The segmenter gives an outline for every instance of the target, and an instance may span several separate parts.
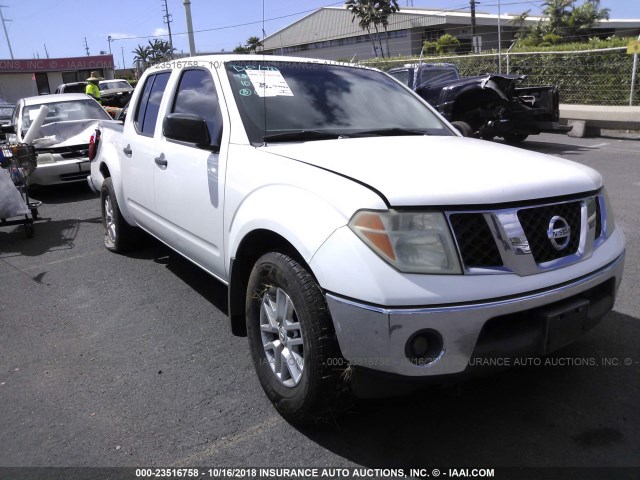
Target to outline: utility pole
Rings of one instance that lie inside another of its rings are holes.
[[[2,8],[7,8],[6,6],[2,5],[0,5],[0,20],[2,21],[3,27],[7,42],[11,57],[12,61],[14,59],[14,55],[13,54],[11,45],[6,26],[6,22],[11,21],[13,20],[5,19],[3,15]]]
[[[109,52],[110,56],[112,54],[111,45],[111,43],[113,40],[111,36],[108,36]]]
[[[190,55],[194,57],[196,53],[193,31],[191,12],[190,5],[191,7],[191,0],[184,0],[184,4],[187,24],[188,33],[190,50]]]
[[[87,57],[88,56],[90,56],[90,52],[87,41],[86,37],[84,37],[84,43]]]
[[[169,14],[167,3],[167,0],[164,0],[164,13],[163,20],[164,22],[167,26],[169,37],[169,43],[171,50],[171,55],[173,58],[173,46],[171,28],[172,16],[173,15]]]
[[[123,65],[123,69],[126,69],[125,59],[124,52],[124,46],[121,46],[122,57]]]
[[[476,36],[476,11],[475,6],[476,8],[476,0],[470,0],[471,23],[472,29],[472,36]]]

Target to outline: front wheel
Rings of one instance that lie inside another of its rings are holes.
[[[455,121],[451,122],[452,127],[453,126],[465,137],[472,137],[474,134],[474,130],[469,123],[462,121]]]
[[[337,408],[340,400],[347,397],[344,372],[346,365],[340,353],[331,318],[322,292],[315,280],[300,263],[291,257],[281,253],[272,252],[264,255],[255,264],[249,278],[246,300],[246,321],[249,344],[256,372],[262,387],[268,397],[284,418],[296,423],[306,423],[318,420]]]

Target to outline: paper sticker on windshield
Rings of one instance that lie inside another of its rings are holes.
[[[251,81],[258,96],[263,97],[286,96],[294,96],[286,81],[280,71],[268,70],[246,70],[246,73]]]

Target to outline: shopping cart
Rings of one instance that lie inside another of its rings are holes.
[[[29,200],[29,196],[27,179],[37,166],[37,156],[33,146],[24,144],[2,144],[0,148],[0,182],[0,197],[3,201],[3,205],[0,205],[0,226],[19,225],[24,225],[27,237],[32,237],[34,233],[33,223],[38,217],[38,208],[43,202]]]

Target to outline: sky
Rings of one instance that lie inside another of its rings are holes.
[[[166,26],[163,22],[165,0],[113,0],[106,2],[96,2],[93,11],[90,2],[77,0],[0,0],[14,59],[77,57],[86,55],[85,40],[91,55],[98,55],[101,51],[113,53],[117,68],[132,67],[134,48],[156,38],[168,40]],[[323,6],[341,6],[345,1],[319,0],[263,0],[244,0],[240,1],[190,0],[196,49],[200,52],[231,51],[240,44],[244,44],[250,36],[263,36],[263,17],[265,34],[270,35]],[[189,52],[184,0],[166,0],[167,7],[172,19],[171,28],[174,46],[179,51]],[[601,0],[601,7],[610,9],[610,18],[640,18],[640,0]],[[440,10],[455,10],[468,11],[469,0],[398,0],[401,9],[409,5]],[[543,0],[500,0],[501,12],[518,14],[531,9],[530,15],[539,14]],[[497,13],[498,0],[480,0],[476,8],[478,12]],[[0,31],[0,59],[11,58],[4,32]]]

